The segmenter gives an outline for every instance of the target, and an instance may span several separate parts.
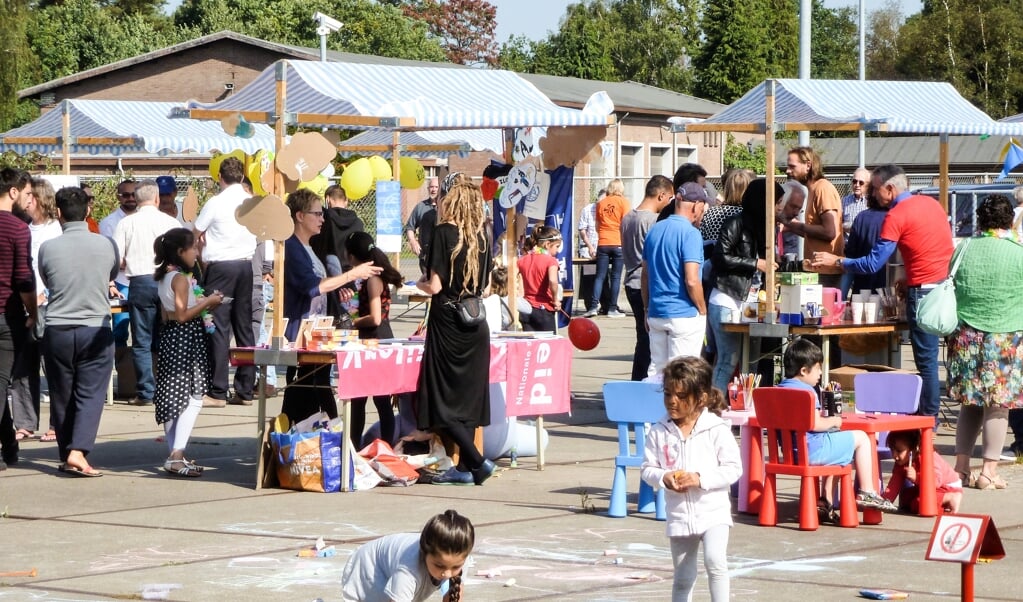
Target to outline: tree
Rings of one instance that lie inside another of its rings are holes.
[[[766,174],[766,146],[762,144],[739,144],[733,135],[729,133],[726,140],[726,145],[723,160],[724,169],[750,169],[756,174]]]
[[[406,16],[426,23],[432,36],[440,41],[448,59],[452,62],[467,65],[484,65],[494,66],[498,61],[498,48],[494,38],[497,21],[495,6],[486,0],[422,0],[404,4],[403,9]]]
[[[811,35],[812,42],[811,55],[811,76],[817,79],[858,79],[858,34],[857,11],[852,7],[829,9],[824,7],[821,0],[813,0]]]
[[[900,31],[898,72],[907,78],[947,81],[953,84],[959,92],[989,114],[997,118],[1023,111],[1023,80],[1019,67],[1023,62],[1023,48],[1018,42],[1018,33],[1023,27],[1023,0],[943,0],[939,2],[925,0],[922,12],[908,19]]]
[[[895,0],[888,0],[884,6],[869,14],[865,45],[866,78],[876,80],[891,80],[902,79],[897,68],[900,57],[898,39],[904,18],[899,3]]]
[[[607,7],[599,0],[588,3],[584,2],[569,5],[557,31],[544,40],[534,45],[534,71],[541,73],[562,76],[570,76],[588,79],[613,81],[617,79],[608,47],[604,42],[612,36]]]
[[[502,44],[498,54],[497,67],[502,69],[520,72],[531,72],[534,58],[533,43],[523,35],[517,36],[510,36],[508,40]]]
[[[26,63],[29,58],[26,35],[26,31],[29,17],[27,0],[9,0],[6,4],[6,13],[0,23],[0,131],[5,131],[18,124],[18,92],[28,71]]]

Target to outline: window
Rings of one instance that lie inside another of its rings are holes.
[[[674,170],[671,159],[671,147],[652,147],[650,149],[650,165],[649,176],[652,177],[656,175],[663,175],[671,178],[673,174]]]
[[[627,145],[623,144],[620,151],[621,163],[621,178],[624,184],[626,196],[634,205],[639,203],[642,199],[647,178],[643,163],[643,147],[639,145]]]

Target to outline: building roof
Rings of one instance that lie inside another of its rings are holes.
[[[695,97],[635,82],[610,82],[537,74],[518,74],[529,81],[556,104],[581,108],[592,94],[599,91],[606,91],[619,112],[647,113],[669,116],[705,117],[719,111],[724,105]],[[319,60],[319,49],[277,43],[230,31],[222,31],[53,80],[19,91],[19,98],[32,97],[63,86],[205,45],[224,40],[257,46],[266,50],[280,53],[286,57],[304,60]],[[471,69],[464,65],[393,58],[328,50],[327,61],[361,64],[463,69]]]

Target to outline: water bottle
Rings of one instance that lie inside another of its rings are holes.
[[[517,467],[517,449],[513,446],[510,451],[510,467]]]

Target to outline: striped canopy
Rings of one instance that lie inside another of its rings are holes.
[[[535,126],[560,126],[609,125],[608,112],[571,109],[557,106],[533,85],[513,72],[497,70],[282,60],[267,68],[252,82],[225,100],[213,104],[189,103],[187,109],[223,110],[257,112],[269,115],[275,112],[276,83],[279,77],[285,80],[285,113],[294,117],[292,124],[302,126],[324,125],[323,116],[347,116],[385,119],[380,123],[346,124],[350,129],[400,129],[410,131],[433,130],[507,128]]]
[[[501,154],[503,146],[503,137],[501,131],[496,129],[487,130],[428,130],[417,132],[403,132],[399,133],[400,155],[423,158],[430,157],[444,157],[454,154],[464,157],[471,151],[490,151]],[[370,130],[361,133],[339,144],[339,152],[342,156],[375,154],[388,157],[392,155],[393,133],[385,130]]]
[[[960,95],[951,84],[937,82],[776,79],[775,84],[775,123],[785,125],[813,124],[810,128],[790,127],[785,129],[836,129],[840,125],[854,124],[865,130],[877,130],[898,133],[979,135],[1023,135],[1023,123],[1000,122],[992,119]],[[686,128],[697,130],[717,129],[726,131],[729,125],[765,124],[767,82],[762,82],[738,100],[703,122]]]
[[[274,149],[274,130],[266,125],[252,123],[256,134],[250,138],[239,138],[226,133],[220,123],[170,118],[171,110],[181,103],[68,99],[30,123],[0,135],[0,152],[13,151],[21,155],[34,151],[46,155],[62,152],[62,117],[65,112],[69,113],[71,145],[70,154],[104,154],[117,155],[145,153],[159,155],[194,153],[208,155],[215,150],[226,153],[239,148],[249,155],[261,149]],[[79,145],[79,139],[92,139]]]

